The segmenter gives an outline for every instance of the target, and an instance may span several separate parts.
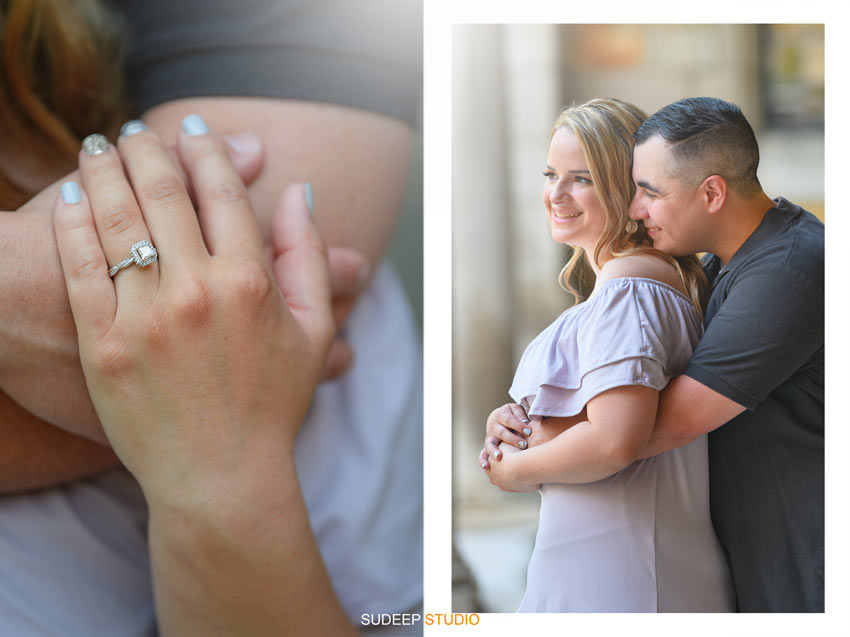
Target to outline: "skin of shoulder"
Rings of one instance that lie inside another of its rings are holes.
[[[620,278],[643,278],[652,279],[666,284],[686,294],[681,280],[675,268],[669,263],[660,258],[650,255],[629,255],[610,259],[603,266],[600,273],[597,277],[597,285],[610,280]]]

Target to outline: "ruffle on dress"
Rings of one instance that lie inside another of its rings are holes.
[[[702,325],[690,300],[671,286],[652,279],[628,277],[608,280],[586,301],[565,311],[530,343],[520,361],[509,393],[514,401],[523,405],[531,416],[571,416],[579,413],[592,398],[605,391],[620,386],[639,385],[661,390],[673,375],[681,371],[703,332]]]

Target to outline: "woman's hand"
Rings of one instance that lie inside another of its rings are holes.
[[[55,205],[54,220],[58,249],[79,339],[80,358],[94,405],[115,452],[139,481],[149,506],[149,541],[158,625],[163,635],[210,634],[276,634],[295,624],[310,634],[352,634],[352,628],[335,597],[313,538],[294,467],[294,438],[320,376],[334,334],[326,249],[311,221],[302,186],[290,186],[281,199],[281,241],[272,272],[245,188],[227,160],[221,143],[197,117],[185,122],[178,149],[194,188],[198,214],[157,136],[148,130],[118,139],[121,155],[110,145],[101,154],[80,155],[83,190],[66,184]],[[126,259],[129,245],[148,239],[155,245],[160,258],[143,268],[132,265],[110,278],[107,268]]]
[[[485,445],[479,455],[479,462],[484,469],[488,469],[490,465],[490,459],[500,460],[503,455],[499,445],[504,442],[519,449],[524,449],[528,446],[525,436],[532,434],[531,422],[522,406],[514,403],[508,403],[494,410],[488,417],[485,428]]]
[[[261,488],[268,462],[278,463],[281,455],[291,454],[295,434],[318,381],[333,335],[326,250],[311,222],[301,186],[289,187],[281,201],[279,244],[273,272],[264,253],[260,232],[241,180],[228,161],[221,141],[211,134],[180,134],[179,154],[194,187],[198,208],[197,215],[177,172],[158,138],[150,130],[119,138],[120,157],[114,146],[94,155],[80,154],[80,171],[84,187],[75,203],[73,187],[65,187],[64,198],[57,199],[54,221],[58,248],[78,335],[81,361],[93,402],[113,449],[141,484],[149,501],[241,497],[228,491],[229,484]],[[131,266],[109,279],[108,268],[128,257],[130,244],[149,239],[159,252],[159,260],[146,267]]]
[[[79,362],[76,336],[52,232],[52,210],[61,185],[57,181],[14,213],[0,213],[0,249],[9,268],[0,271],[0,287],[6,300],[7,316],[0,312],[0,387],[19,404],[41,419],[68,431],[106,444],[106,439],[88,395]],[[369,263],[365,256],[353,249],[340,246],[329,248],[334,315],[338,329],[342,329],[346,319],[369,277]],[[260,139],[252,133],[236,133],[225,138],[228,156],[245,184],[250,184],[259,174],[264,162],[264,147]],[[335,379],[347,371],[354,354],[344,338],[337,338],[333,344],[323,376],[324,381]],[[166,149],[187,186],[191,186],[182,169],[175,145]],[[79,176],[75,173],[65,179],[78,180]],[[269,248],[269,257],[278,255]],[[3,438],[4,444],[14,442]]]
[[[485,470],[492,484],[507,492],[520,492],[533,491],[538,489],[539,485],[535,483],[529,483],[519,480],[514,470],[513,472],[515,456],[522,453],[519,448],[509,445],[504,446],[500,461],[490,464]]]
[[[101,442],[106,441],[86,390],[78,357],[77,340],[55,244],[52,223],[53,207],[61,184],[57,181],[16,211],[0,213],[0,247],[6,267],[0,270],[0,290],[5,301],[0,312],[0,387],[19,404],[41,419],[70,431]],[[236,134],[228,138],[228,154],[245,183],[249,183],[259,174],[263,161],[263,148],[254,134]],[[176,148],[169,148],[170,155],[176,159]],[[75,172],[67,179],[80,179]],[[236,145],[248,152],[236,151]]]
[[[500,444],[506,442],[520,450],[538,447],[549,442],[571,427],[587,419],[587,410],[583,409],[579,414],[567,417],[548,417],[543,420],[536,417],[528,417],[520,405],[511,404],[501,407],[493,412],[488,419],[486,429],[485,445],[479,455],[479,462],[484,470],[489,469],[493,460],[499,461],[502,455]],[[518,421],[521,429],[514,429]],[[507,421],[512,422],[514,426],[508,426]],[[506,408],[510,408],[508,413],[504,413]]]

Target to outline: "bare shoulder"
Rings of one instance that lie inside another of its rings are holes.
[[[605,263],[598,278],[599,283],[612,279],[637,277],[656,280],[671,286],[681,292],[686,293],[681,280],[675,267],[663,259],[649,255],[629,255],[621,257],[614,258]]]

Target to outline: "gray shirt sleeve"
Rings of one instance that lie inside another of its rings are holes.
[[[109,0],[123,14],[128,32],[126,71],[128,91],[139,113],[168,100],[207,96],[258,96],[336,104],[380,113],[415,124],[419,109],[422,81],[422,0],[399,2],[374,0],[174,0]]]
[[[823,346],[824,332],[824,293],[820,284],[786,262],[765,256],[727,276],[736,277],[726,288],[726,297],[708,325],[704,336],[688,364],[685,374],[749,409],[755,409],[774,389],[813,362]]]

